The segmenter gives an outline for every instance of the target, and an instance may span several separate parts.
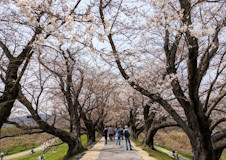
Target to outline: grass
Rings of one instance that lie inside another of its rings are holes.
[[[60,160],[64,157],[62,156],[65,155],[68,148],[69,147],[65,144],[63,144],[59,146],[56,149],[57,152],[55,153],[52,152],[52,150],[48,151],[45,156],[45,159],[48,160]],[[15,160],[37,160],[38,157],[42,155],[42,151],[39,151],[33,154],[34,155],[29,155],[14,159]]]
[[[171,129],[165,129],[159,130],[156,134],[154,138],[156,143],[157,143],[162,146],[169,146],[170,143],[170,148],[171,148],[175,150],[180,151],[184,153],[191,153],[192,151],[191,145],[188,137],[187,136],[181,129],[175,127]]]
[[[64,156],[65,154],[66,156],[66,153],[68,149],[68,148],[67,144],[63,144],[56,147],[55,148],[56,152],[52,152],[52,150],[49,150],[45,155],[45,160],[61,160]],[[19,158],[13,159],[16,160],[37,160],[38,157],[42,155],[42,151],[39,151],[37,152],[32,155],[27,155]],[[82,145],[85,145],[87,141],[87,137],[86,135],[82,135],[81,137]]]
[[[223,153],[222,151],[222,155],[220,159],[221,160],[226,160],[226,149],[224,149]]]
[[[143,146],[142,142],[142,138],[139,137],[138,140],[133,140],[136,145],[136,146],[140,147],[145,151],[149,153],[149,156],[153,157],[157,160],[175,160],[167,154],[157,150],[156,151],[149,149],[151,148],[145,147]]]
[[[34,144],[24,145],[26,144],[15,146],[9,147],[6,153],[6,155],[9,155],[17,153],[28,150],[34,148],[35,148],[41,145],[39,142],[38,144]]]
[[[22,136],[8,138],[0,139],[0,152],[2,151],[6,154],[4,155],[9,155],[17,153],[34,148],[39,146],[44,142],[49,139],[54,137],[46,133],[42,133],[42,134],[20,135]],[[12,126],[13,127],[6,127],[1,129],[1,132],[2,136],[7,135],[13,135],[18,134],[23,132],[22,130]]]
[[[191,153],[185,153],[180,151],[178,151],[177,150],[178,154],[191,160],[193,159],[193,157]],[[167,150],[172,151],[173,149],[169,147],[165,146],[158,145],[158,146]]]
[[[155,141],[158,142],[158,146],[168,150],[171,151],[174,149],[175,150],[177,150],[178,154],[182,156],[192,160],[193,158],[190,148],[189,140],[188,139],[184,132],[179,129],[175,128],[174,130],[162,130],[158,131],[155,137]],[[144,136],[143,133],[142,135],[141,133],[141,140]],[[167,144],[171,144],[171,147],[166,146]],[[186,148],[187,147],[189,148]]]

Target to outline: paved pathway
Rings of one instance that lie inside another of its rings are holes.
[[[108,141],[108,143],[106,146],[104,143],[104,138],[102,138],[91,150],[87,151],[85,155],[80,159],[83,160],[155,160],[154,158],[150,157],[149,157],[148,153],[147,153],[141,149],[135,146],[136,145],[132,143],[132,147],[133,149],[132,151],[130,150],[127,151],[125,145],[125,140],[121,141],[121,145],[116,145],[116,140],[112,141]]]

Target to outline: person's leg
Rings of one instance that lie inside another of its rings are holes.
[[[119,146],[120,144],[120,136],[118,136]]]
[[[105,137],[105,144],[107,144],[107,137]]]
[[[130,138],[128,136],[129,147],[130,145],[130,150],[132,150],[131,141],[130,143]]]
[[[127,141],[128,140],[125,136],[126,148],[126,150],[128,150],[128,146]]]

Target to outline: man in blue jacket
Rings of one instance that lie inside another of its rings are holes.
[[[119,143],[120,146],[120,142],[121,134],[122,134],[120,128],[118,126],[116,133],[117,133],[117,138],[116,145]]]

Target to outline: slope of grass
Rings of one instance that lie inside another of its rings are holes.
[[[63,144],[61,145],[57,146],[59,147],[54,147],[55,151],[54,152],[50,149],[45,155],[45,160],[61,160],[64,156],[65,154],[66,156],[66,153],[68,149],[68,148],[67,144]],[[38,151],[40,152],[37,152],[32,155],[27,155],[19,158],[13,159],[16,160],[37,160],[38,157],[42,155],[42,151]],[[86,135],[82,135],[81,137],[82,145],[85,145],[87,141],[87,137]]]
[[[6,155],[9,155],[17,153],[28,150],[34,148],[35,148],[41,145],[42,144],[38,143],[36,144],[31,144],[27,145],[25,144],[14,146],[9,147],[6,153]]]
[[[162,146],[169,146],[170,143],[170,148],[174,149],[175,150],[180,151],[184,153],[191,153],[192,151],[191,145],[189,140],[186,134],[180,129],[176,127],[172,128],[159,130],[156,134],[154,138],[155,143],[157,143]]]
[[[55,153],[50,150],[46,153],[45,158],[47,160],[61,160],[66,153],[66,152],[68,148],[69,147],[65,144],[63,144],[61,145],[56,148],[56,152]],[[38,157],[42,155],[42,151],[39,151],[33,154],[34,155],[29,155],[14,159],[15,160],[37,160]]]
[[[144,151],[148,152],[150,156],[155,158],[157,160],[175,160],[167,154],[157,150],[156,151],[149,149],[151,148],[145,147],[142,145],[142,138],[139,137],[138,140],[133,140],[136,145],[136,146],[141,147]]]
[[[2,151],[6,154],[4,155],[9,155],[17,153],[34,148],[39,146],[44,142],[53,137],[53,136],[50,135],[46,133],[44,133],[40,134],[23,135],[16,137],[12,137],[8,138],[0,139],[0,152]],[[13,127],[5,127],[1,129],[1,132],[2,136],[7,135],[13,135],[23,133],[23,131],[22,130],[12,126]]]
[[[185,153],[180,151],[178,151],[177,150],[178,154],[191,160],[193,159],[193,157],[191,153]],[[158,145],[158,146],[167,150],[172,151],[173,149],[169,147],[165,146]]]
[[[226,160],[226,149],[224,149],[223,153],[222,151],[222,155],[220,159],[221,160]]]

